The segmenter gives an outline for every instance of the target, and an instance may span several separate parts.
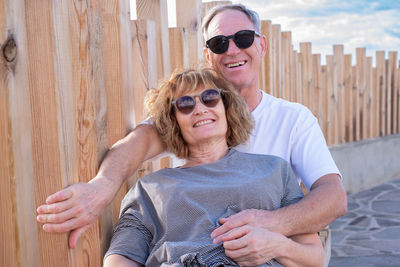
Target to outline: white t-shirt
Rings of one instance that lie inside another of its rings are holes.
[[[317,179],[332,172],[341,175],[331,155],[317,120],[313,114],[304,106],[300,104],[291,102],[271,96],[262,91],[262,99],[259,105],[252,112],[255,122],[255,126],[248,142],[243,145],[239,145],[236,149],[243,152],[259,154],[268,154],[278,156],[288,161],[291,165],[297,177],[302,180],[305,186],[309,189]]]

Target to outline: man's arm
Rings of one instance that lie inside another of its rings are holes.
[[[46,199],[46,204],[39,206],[37,210],[38,214],[37,219],[39,223],[44,223],[43,229],[48,232],[66,232],[73,230],[70,235],[69,240],[70,247],[74,248],[79,238],[97,219],[101,214],[107,205],[110,204],[122,184],[128,177],[134,173],[142,162],[153,157],[165,150],[165,146],[153,126],[148,124],[142,124],[137,127],[123,139],[117,142],[108,152],[100,167],[96,176],[87,183],[80,183],[71,185],[53,194]]]
[[[292,236],[297,234],[318,232],[338,217],[344,215],[347,211],[347,196],[341,182],[341,178],[336,174],[328,174],[318,179],[313,185],[309,193],[297,203],[273,211],[259,210],[246,210],[231,216],[228,218],[221,219],[222,226],[214,230],[211,235],[216,243],[232,239],[230,232],[231,230],[248,224],[257,227],[262,227],[274,232],[278,232],[286,236]]]
[[[304,234],[295,236],[288,238],[279,233],[272,232],[264,228],[259,228],[246,225],[234,230],[235,239],[223,243],[226,255],[234,260],[241,266],[253,266],[262,264],[272,259],[276,260],[284,266],[322,266],[324,258],[322,244],[317,234]],[[258,238],[263,243],[255,243],[250,241]]]

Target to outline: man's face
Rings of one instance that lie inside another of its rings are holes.
[[[266,41],[264,36],[260,37],[256,36],[253,43],[249,48],[241,49],[236,46],[232,39],[229,40],[229,48],[224,54],[216,54],[206,47],[204,50],[205,56],[210,65],[217,70],[239,90],[242,95],[247,93],[246,90],[255,90],[259,89],[259,71],[262,58],[265,54],[266,48]],[[223,35],[227,36],[232,35],[241,30],[255,30],[253,23],[250,20],[243,12],[236,10],[226,10],[217,14],[210,22],[207,33],[207,40],[218,35]]]

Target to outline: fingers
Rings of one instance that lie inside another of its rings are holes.
[[[73,202],[70,198],[60,202],[49,204],[42,205],[37,208],[37,213],[40,214],[58,214],[63,212],[73,207]]]
[[[91,226],[92,225],[85,225],[85,226],[78,228],[72,231],[71,232],[69,236],[69,247],[73,249],[77,248],[76,247],[76,245],[80,238]]]
[[[65,221],[61,223],[49,223],[45,224],[42,226],[43,230],[47,232],[64,233],[80,227],[82,227],[88,224],[88,219],[85,219],[85,217],[81,217],[79,218],[73,218],[69,220]]]
[[[229,249],[239,249],[244,247],[247,245],[246,236],[252,228],[248,226],[243,226],[238,228],[233,229],[226,233],[220,236],[221,242],[223,242],[224,248]]]
[[[218,243],[222,242],[228,239],[222,239],[223,236],[228,237],[227,233],[233,229],[241,227],[247,224],[248,223],[247,218],[246,216],[242,216],[245,214],[241,212],[239,213],[231,216],[227,218],[221,218],[219,221],[222,225],[214,230],[211,234],[211,236],[213,239],[213,243]]]
[[[46,204],[52,204],[57,202],[64,201],[72,197],[73,195],[73,191],[69,188],[68,187],[55,193],[46,198]]]
[[[257,241],[258,234],[255,235],[251,233],[252,229],[249,227],[245,226],[240,232],[239,229],[237,235],[242,235],[240,238],[224,242],[223,245],[225,250],[225,254],[229,257],[235,261],[241,266],[257,266],[266,262],[273,258],[267,253],[262,253],[260,245],[262,244]]]
[[[79,217],[81,214],[81,212],[79,212],[79,207],[75,207],[75,208],[70,205],[66,205],[66,210],[64,210],[60,212],[52,212],[48,214],[39,214],[37,217],[37,221],[41,223],[46,223],[59,224],[67,221],[75,217]]]

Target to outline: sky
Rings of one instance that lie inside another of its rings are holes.
[[[366,55],[374,57],[377,50],[382,50],[386,51],[386,57],[388,51],[397,51],[399,60],[400,56],[400,0],[278,0],[245,0],[240,1],[232,0],[233,3],[241,3],[258,12],[262,20],[271,20],[272,24],[281,24],[281,31],[291,31],[294,48],[299,51],[299,42],[312,42],[312,53],[321,53],[323,64],[325,61],[325,56],[329,54],[333,54],[333,45],[338,44],[344,45],[344,53],[355,55],[356,48],[361,47],[366,48]],[[173,28],[176,24],[175,11],[175,0],[168,0],[168,14],[169,26]],[[209,0],[203,0],[203,2],[209,2]]]

